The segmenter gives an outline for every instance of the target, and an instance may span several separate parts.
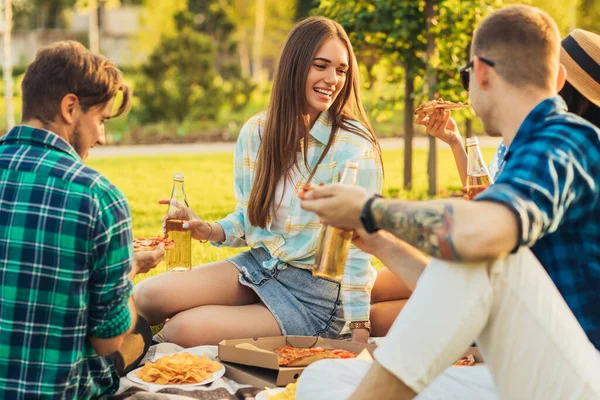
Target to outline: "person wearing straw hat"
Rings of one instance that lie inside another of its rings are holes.
[[[562,42],[560,57],[561,64],[565,67],[567,74],[566,82],[559,94],[564,98],[570,112],[577,114],[600,128],[600,35],[580,29],[576,29],[567,36]]]
[[[566,80],[561,89],[559,84],[559,94],[565,102],[569,111],[580,116],[596,126],[600,128],[600,35],[580,29],[575,29],[561,42],[560,61],[566,72]],[[396,318],[406,303],[412,292],[389,268],[385,267],[380,269],[371,294],[373,302],[370,317],[372,328],[372,335],[377,336],[385,336]],[[420,124],[426,126],[428,134],[448,143],[457,157],[456,163],[464,185],[466,177],[466,171],[467,157],[462,138],[456,125],[448,110],[446,115],[439,113],[439,118],[443,118],[447,115],[446,125],[440,124],[435,116],[425,122],[421,119],[416,120]],[[504,165],[504,159],[507,149],[503,141],[499,146],[489,166],[490,173],[495,181]],[[434,125],[440,129],[433,130]]]

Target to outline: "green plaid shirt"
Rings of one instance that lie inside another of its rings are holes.
[[[128,331],[132,321],[128,305],[133,284],[128,278],[133,258],[130,210],[124,195],[99,173],[85,166],[75,150],[61,138],[48,131],[25,126],[16,126],[0,140],[0,399],[89,399],[112,393],[118,386],[118,378],[110,362],[96,354],[89,341],[88,337],[111,338]]]

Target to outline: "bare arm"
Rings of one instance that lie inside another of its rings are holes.
[[[448,144],[452,151],[461,180],[463,186],[466,186],[467,156],[457,124],[451,116],[451,111],[437,110],[430,115],[422,114],[417,117],[415,123],[419,125],[425,126],[427,134],[440,140]]]
[[[109,355],[115,352],[119,351],[125,339],[134,329],[136,325],[137,321],[137,313],[135,305],[133,300],[133,296],[131,296],[128,303],[131,316],[131,325],[129,329],[124,333],[116,337],[107,339],[95,337],[89,337],[91,343],[97,354],[104,357]]]
[[[173,214],[172,218],[179,218],[187,221],[183,224],[183,228],[191,230],[191,237],[201,241],[208,240],[219,243],[225,241],[226,237],[224,230],[220,224],[216,223],[209,223],[203,220],[190,208],[174,200],[173,204],[178,210]],[[171,200],[167,199],[162,199],[157,202],[160,204],[171,204]],[[165,218],[163,218],[163,233],[167,234],[165,223]]]
[[[96,351],[100,356],[107,356],[117,351],[119,351],[125,339],[135,328],[137,321],[137,312],[132,294],[129,299],[128,303],[129,311],[131,315],[131,325],[129,329],[121,335],[111,338],[107,338],[90,337],[90,342]],[[135,256],[133,265],[128,277],[132,282],[136,274],[145,271],[140,271],[140,265],[143,265],[142,269],[148,266],[144,263],[140,263],[138,259],[146,259],[155,258],[157,254],[160,254],[160,258],[154,266],[162,259],[162,255],[164,252],[164,246],[160,246],[162,247],[153,251],[143,252],[136,254]]]
[[[462,142],[453,142],[450,146],[453,154],[463,187],[467,184],[466,180],[467,172],[467,163],[468,157],[464,147],[463,146]]]
[[[429,258],[415,248],[400,240],[390,233],[385,231],[380,231],[374,234],[369,234],[361,228],[356,228],[357,236],[354,240],[354,244],[365,252],[373,254],[376,257],[394,274],[405,283],[410,290],[414,290],[418,280],[429,260]]]
[[[458,200],[439,200],[420,202],[397,201],[380,199],[372,203],[371,211],[377,225],[405,242],[431,256],[451,261],[480,261],[492,259],[508,254],[516,247],[519,237],[519,229],[516,217],[506,206],[490,202],[478,202]]]
[[[455,200],[409,201],[376,199],[370,206],[375,225],[389,232],[409,245],[430,256],[451,261],[481,261],[494,259],[510,252],[517,246],[520,232],[517,218],[507,206],[491,202]],[[323,223],[344,229],[355,229],[362,226],[359,216],[365,204],[371,195],[363,189],[353,186],[335,184],[315,189],[306,194],[301,206],[307,210],[317,212]]]

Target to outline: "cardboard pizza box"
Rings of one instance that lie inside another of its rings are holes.
[[[327,349],[340,349],[352,351],[358,354],[366,349],[371,355],[377,345],[364,344],[346,341],[303,336],[279,336],[273,337],[226,340],[221,341],[218,346],[219,354],[219,360],[225,362],[226,368],[226,376],[239,382],[248,384],[258,387],[264,387],[283,386],[296,381],[303,371],[305,367],[279,367],[278,358],[274,350],[288,345],[294,347],[321,347]],[[249,345],[253,345],[252,349],[236,347],[240,345]]]

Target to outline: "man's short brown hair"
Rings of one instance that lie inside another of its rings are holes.
[[[73,41],[61,41],[41,49],[37,52],[35,60],[27,68],[22,84],[22,106],[23,120],[37,119],[46,124],[54,121],[60,112],[60,104],[64,96],[68,94],[76,95],[84,112],[92,107],[104,104],[117,95],[120,90],[123,94],[122,102],[113,117],[119,116],[128,110],[130,105],[131,93],[129,88],[123,81],[122,73],[115,64],[104,56],[93,54],[80,43]]]
[[[545,89],[552,88],[556,83],[556,76],[559,65],[560,41],[560,35],[555,21],[546,13],[536,8],[523,5],[516,5],[503,8],[494,12],[484,19],[475,32],[472,47],[472,55],[487,58],[495,63],[495,69],[500,76],[508,82],[516,86],[532,86]]]

